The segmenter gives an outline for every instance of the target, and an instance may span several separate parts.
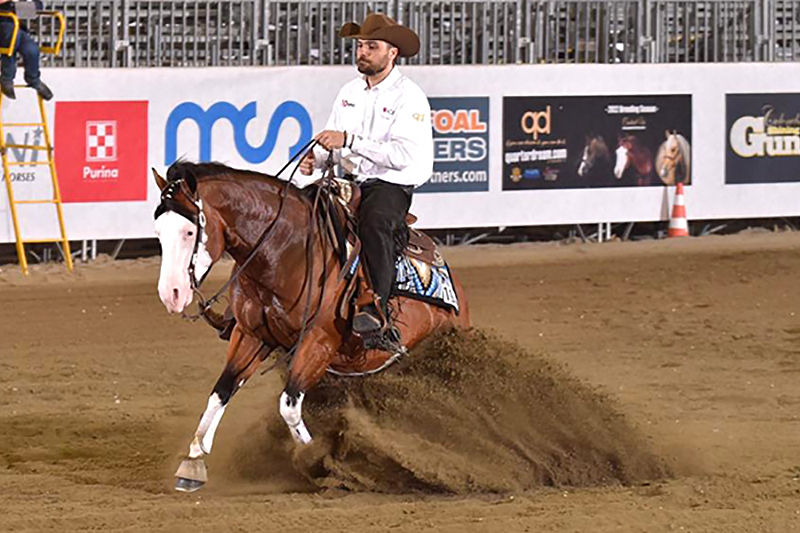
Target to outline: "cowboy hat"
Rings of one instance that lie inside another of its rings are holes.
[[[372,13],[367,16],[362,25],[351,22],[346,23],[339,32],[339,37],[346,38],[368,40],[379,40],[387,42],[399,49],[399,55],[403,57],[410,57],[416,55],[420,47],[420,39],[414,31],[397,23],[389,17],[380,13]]]

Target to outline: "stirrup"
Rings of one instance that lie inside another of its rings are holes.
[[[373,334],[379,332],[383,329],[383,325],[380,320],[369,313],[365,311],[361,311],[354,316],[353,321],[353,331],[359,334]]]
[[[368,350],[380,350],[395,354],[405,352],[405,348],[401,342],[401,336],[399,330],[395,327],[390,325],[381,328],[368,331],[359,334],[361,338],[363,347]]]

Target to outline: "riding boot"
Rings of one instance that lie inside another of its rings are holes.
[[[382,305],[381,299],[371,289],[367,289],[357,303],[357,311],[353,319],[353,331],[361,337],[364,348],[382,350],[397,353],[403,351],[400,333],[398,329],[392,325],[387,305]]]

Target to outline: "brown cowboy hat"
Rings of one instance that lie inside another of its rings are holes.
[[[387,42],[398,48],[400,57],[410,57],[416,55],[420,47],[420,39],[414,31],[397,23],[389,17],[380,13],[372,13],[367,16],[362,25],[351,22],[344,24],[339,33],[340,37],[347,38],[369,40],[379,40]]]

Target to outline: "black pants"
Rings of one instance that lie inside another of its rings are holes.
[[[402,239],[405,226],[404,220],[411,204],[413,187],[398,185],[378,180],[371,180],[361,184],[362,197],[358,213],[359,227],[359,235],[362,242],[362,253],[374,290],[379,297],[384,314],[387,310],[387,304],[395,278],[396,243],[398,238]]]

